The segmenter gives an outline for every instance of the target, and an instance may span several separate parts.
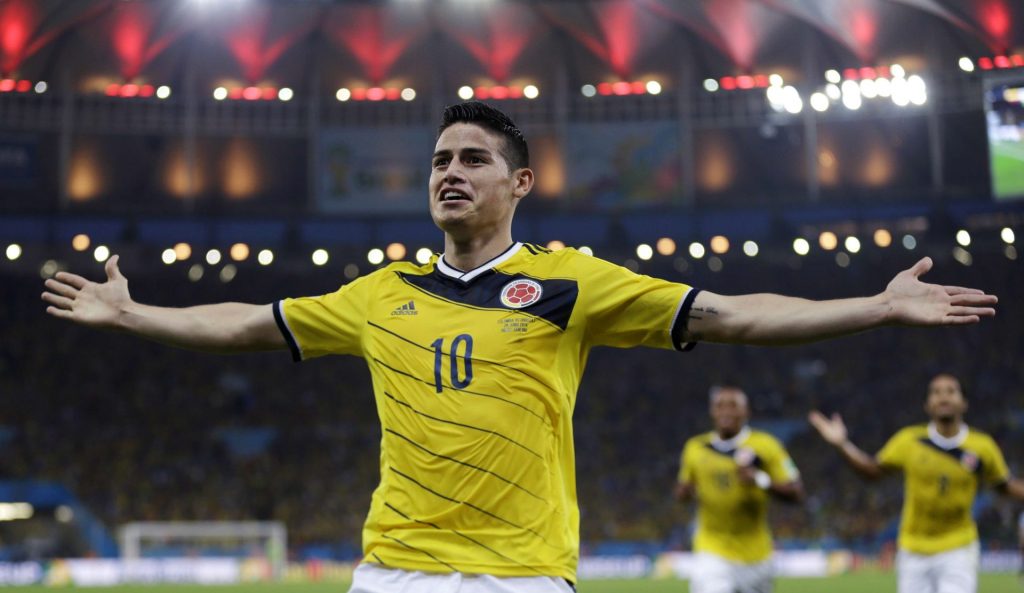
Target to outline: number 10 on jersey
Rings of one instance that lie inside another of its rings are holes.
[[[457,389],[465,389],[472,380],[472,357],[473,337],[467,334],[460,334],[451,341],[448,352],[448,363],[451,386]],[[443,392],[442,369],[444,361],[444,338],[439,338],[431,344],[434,351],[434,383],[437,394]]]

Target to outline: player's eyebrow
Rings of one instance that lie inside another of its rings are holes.
[[[465,155],[479,155],[490,156],[492,152],[488,149],[479,147],[467,147],[459,150],[460,154]],[[448,149],[443,149],[435,152],[432,158],[443,157],[449,157],[453,155],[453,151]]]

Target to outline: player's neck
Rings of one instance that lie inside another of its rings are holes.
[[[952,438],[958,436],[963,427],[963,423],[962,418],[958,417],[947,419],[933,419],[932,422],[938,434],[945,438]]]
[[[446,233],[444,258],[446,263],[462,271],[470,271],[484,264],[505,252],[513,243],[510,232],[484,237],[456,238]]]

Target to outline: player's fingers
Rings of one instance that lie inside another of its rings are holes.
[[[983,290],[970,288],[955,286],[943,286],[943,288],[948,295],[953,296],[964,294],[974,294],[978,295],[985,294]]]
[[[952,296],[950,303],[955,306],[978,306],[993,305],[997,303],[998,299],[995,295],[981,294],[960,294]]]
[[[114,255],[108,259],[105,265],[105,271],[109,280],[116,281],[124,278],[119,269],[118,266],[119,255]]]
[[[60,271],[53,277],[59,281],[79,289],[83,288],[89,281],[81,276],[67,272]]]
[[[980,322],[980,317],[976,315],[966,315],[958,316],[950,315],[945,317],[943,321],[945,325],[965,325],[974,324]]]
[[[70,310],[72,306],[73,300],[50,292],[46,292],[42,294],[42,299],[46,302],[54,306],[64,309]]]
[[[72,286],[53,279],[49,279],[44,282],[44,284],[48,290],[66,297],[74,298],[77,294],[78,290]]]
[[[65,319],[71,319],[74,314],[70,311],[62,309],[52,306],[49,307],[47,307],[46,312],[52,316]]]
[[[932,267],[933,263],[930,257],[926,256],[914,264],[908,271],[916,278],[928,272]]]
[[[954,306],[948,311],[948,315],[960,317],[965,316],[982,316],[989,317],[995,315],[995,310],[991,308],[967,306]]]

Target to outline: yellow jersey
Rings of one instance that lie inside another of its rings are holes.
[[[483,266],[464,273],[435,255],[428,264],[394,263],[323,296],[282,300],[274,305],[275,316],[297,361],[333,353],[362,356],[369,365],[382,432],[379,484],[374,493],[363,534],[364,560],[407,570],[488,574],[498,576],[555,576],[575,581],[579,542],[572,423],[577,390],[591,346],[689,348],[679,341],[689,308],[698,291],[687,286],[645,276],[568,248],[556,252],[520,242]]]
[[[896,433],[877,454],[876,459],[884,467],[903,469],[905,477],[905,491],[898,541],[899,548],[920,554],[935,554],[968,545],[978,539],[977,527],[970,512],[980,481],[984,480],[994,485],[1005,483],[1009,478],[1009,471],[999,447],[989,435],[963,426],[959,435],[951,438],[942,437],[931,425],[919,425],[905,428]]]
[[[722,440],[714,431],[691,438],[685,444],[682,453],[678,481],[695,487],[698,509],[693,548],[695,552],[709,552],[735,562],[756,564],[771,557],[773,546],[767,518],[769,493],[752,484],[740,483],[738,470],[741,465],[752,465],[768,474],[773,482],[786,483],[798,480],[799,472],[782,444],[770,434],[745,427],[740,433],[728,440]]]

